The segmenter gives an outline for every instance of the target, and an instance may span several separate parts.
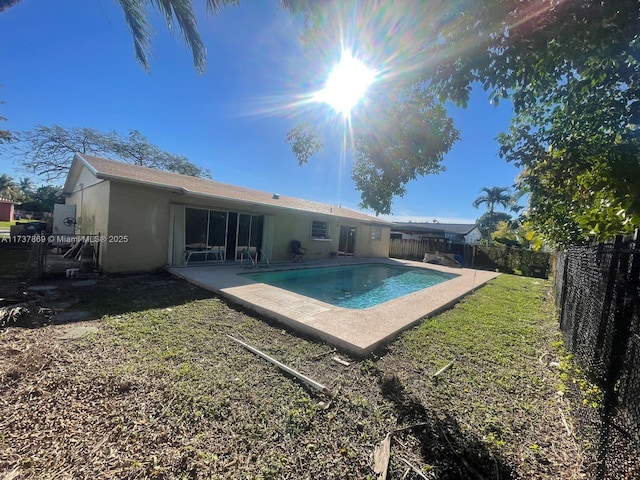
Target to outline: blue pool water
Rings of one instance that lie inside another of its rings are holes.
[[[315,268],[271,272],[243,274],[254,281],[278,287],[340,307],[356,309],[368,308],[451,279],[459,275],[420,268],[415,268],[382,264],[365,264],[348,266]]]

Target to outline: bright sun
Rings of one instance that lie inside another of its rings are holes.
[[[325,87],[314,96],[316,101],[329,104],[332,108],[346,117],[350,115],[351,110],[363,96],[371,84],[375,79],[375,72],[366,67],[361,61],[353,57],[350,52],[343,51],[341,55],[341,60],[334,68],[330,74],[325,84]]]

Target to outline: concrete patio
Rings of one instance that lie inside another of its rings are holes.
[[[463,297],[500,274],[492,272],[462,268],[453,268],[413,261],[394,259],[341,257],[333,260],[310,261],[303,263],[275,263],[266,268],[249,270],[240,265],[209,264],[169,268],[171,273],[201,287],[214,292],[261,315],[279,322],[294,330],[323,340],[356,357],[362,357],[379,348],[403,331],[427,317],[432,316],[450,307]],[[239,274],[244,273],[359,264],[364,263],[382,263],[430,269],[460,275],[455,278],[436,285],[366,309],[348,309],[335,306],[279,288],[262,283],[257,283]]]

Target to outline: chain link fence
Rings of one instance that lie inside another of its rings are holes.
[[[586,416],[598,414],[599,418],[578,418],[578,423],[585,427],[596,425],[598,430],[596,479],[640,479],[640,248],[638,232],[632,237],[619,237],[613,242],[587,247],[572,248],[557,255],[555,281],[555,299],[560,312],[560,325],[568,350],[573,354],[576,361],[603,393],[601,409],[577,412]]]

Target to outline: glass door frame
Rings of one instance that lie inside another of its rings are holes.
[[[357,227],[348,225],[341,225],[339,230],[338,249],[338,253],[342,255],[349,256],[355,255],[355,242],[357,230]]]

